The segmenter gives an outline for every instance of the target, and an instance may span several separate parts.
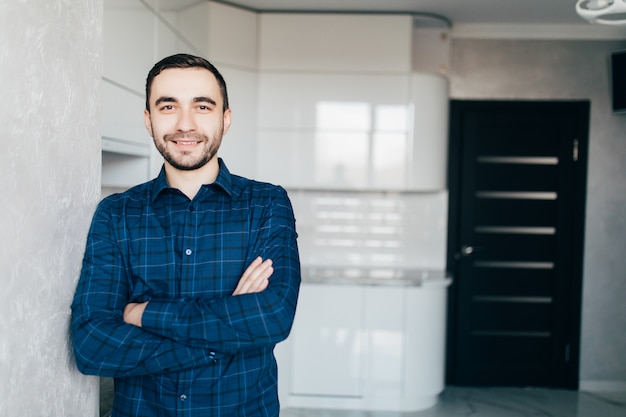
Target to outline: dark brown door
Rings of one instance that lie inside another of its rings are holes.
[[[448,383],[461,385],[503,385],[577,388],[579,347],[583,241],[589,102],[452,101],[450,139],[450,209],[448,267],[455,276],[451,289],[449,314]]]

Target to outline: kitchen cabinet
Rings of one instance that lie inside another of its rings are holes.
[[[295,395],[334,396],[353,397],[362,395],[363,361],[362,319],[363,301],[363,291],[359,287],[337,285],[331,291],[321,286],[305,286],[299,298],[298,319],[299,326],[295,328],[292,351],[293,359],[291,370],[291,384],[290,391]]]
[[[413,21],[411,15],[322,14],[306,13],[262,13],[260,17],[259,36],[259,67],[260,71],[317,72],[321,71],[359,73],[363,72],[388,73],[409,72],[411,68],[411,48]]]
[[[415,73],[413,68],[431,68],[423,64],[432,54],[427,47],[424,56],[414,57],[413,45],[432,45],[430,38],[414,34],[414,17],[409,15],[299,14],[262,13],[259,19],[259,47],[258,146],[257,169],[259,179],[279,184],[291,189],[430,192],[446,190],[448,89],[447,79],[439,72]],[[444,49],[438,44],[435,50]]]
[[[332,190],[440,191],[446,189],[448,90],[447,78],[434,74],[388,74],[285,72],[272,71],[259,73],[258,140],[257,168],[259,179],[279,184],[291,189]]]
[[[283,407],[377,410],[409,412],[434,406],[444,386],[445,322],[447,295],[447,288],[451,281],[444,273],[435,271],[341,268],[303,268],[303,279],[296,317],[290,338],[279,346],[277,353],[280,373],[279,388],[285,383],[288,387],[280,391]],[[284,369],[289,369],[289,375],[283,379]]]

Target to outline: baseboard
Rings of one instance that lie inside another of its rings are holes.
[[[601,391],[609,392],[620,391],[626,392],[626,381],[614,380],[581,380],[579,383],[579,390],[582,391],[598,392]]]

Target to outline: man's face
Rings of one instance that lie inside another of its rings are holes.
[[[165,69],[155,77],[150,88],[150,112],[145,111],[144,116],[146,127],[157,148],[167,163],[179,170],[192,170],[199,169],[215,157],[220,146],[222,137],[230,127],[231,119],[230,109],[223,111],[223,101],[217,80],[211,72],[203,68]]]

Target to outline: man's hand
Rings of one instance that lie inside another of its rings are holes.
[[[232,296],[260,292],[266,289],[269,283],[269,279],[274,272],[271,259],[266,259],[264,262],[261,257],[257,257],[245,271],[240,280]]]
[[[142,303],[130,303],[125,307],[123,316],[124,322],[138,327],[142,327],[142,316],[148,302],[144,302]]]

